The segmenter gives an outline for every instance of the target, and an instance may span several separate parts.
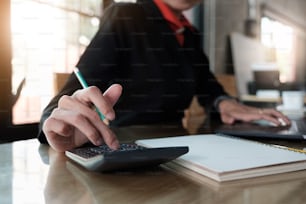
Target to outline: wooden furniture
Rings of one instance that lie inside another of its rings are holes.
[[[30,203],[34,204],[49,203],[127,203],[139,204],[148,203],[195,203],[207,203],[240,204],[249,203],[256,204],[267,203],[271,204],[282,203],[304,203],[306,195],[306,171],[297,172],[224,183],[218,183],[204,177],[196,180],[191,176],[184,176],[162,167],[132,172],[100,173],[89,172],[73,164],[61,153],[56,152],[45,145],[40,145],[36,139],[0,144],[0,160],[1,164],[0,187],[0,203]],[[120,140],[134,140],[138,138],[145,138],[187,134],[185,130],[174,125],[164,125],[157,126],[137,126],[114,129]]]
[[[71,74],[72,73],[61,73],[57,72],[53,74],[54,84],[54,93],[57,94],[64,85],[66,82],[68,78]]]

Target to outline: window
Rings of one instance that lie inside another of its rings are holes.
[[[305,87],[306,69],[306,61],[305,57],[306,51],[306,28],[304,10],[302,9],[289,12],[285,13],[280,12],[270,6],[263,4],[262,6],[261,29],[261,39],[262,43],[271,49],[271,55],[273,59],[277,64],[280,71],[280,81],[287,84],[291,85],[295,88],[304,89]]]
[[[261,40],[264,45],[274,50],[274,57],[280,71],[280,82],[289,82],[294,80],[295,75],[294,70],[295,72],[295,62],[294,57],[296,54],[295,52],[296,36],[295,32],[293,28],[287,25],[280,22],[264,16],[261,20]]]
[[[97,30],[99,25],[99,17],[101,14],[102,4],[101,0],[56,0],[11,0],[11,31],[12,53],[12,91],[15,95],[19,87],[22,87],[19,97],[14,106],[13,105],[12,120],[13,124],[20,124],[38,122],[43,109],[54,95],[54,73],[63,72],[71,72],[79,57]],[[24,80],[24,85],[21,84]]]

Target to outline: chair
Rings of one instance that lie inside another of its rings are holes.
[[[55,94],[59,92],[63,87],[67,80],[71,74],[72,73],[60,73],[56,72],[56,74],[55,72],[53,76],[54,84],[54,92]]]

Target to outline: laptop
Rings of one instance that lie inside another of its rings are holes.
[[[273,139],[296,140],[306,140],[306,119],[291,119],[291,126],[281,127],[277,127],[265,124],[253,123],[237,123],[233,125],[228,125],[224,124],[217,128],[215,132],[218,134],[223,134],[235,136],[252,139],[252,138],[257,139]]]

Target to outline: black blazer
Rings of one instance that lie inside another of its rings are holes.
[[[201,105],[208,106],[219,96],[226,94],[209,69],[209,63],[201,47],[199,32],[187,30],[188,45],[180,46],[173,32],[152,0],[148,0],[135,3],[116,3],[106,9],[101,20],[101,27],[81,57],[77,65],[89,84],[97,86],[103,91],[113,83],[120,83],[123,87],[123,94],[115,107],[116,119],[110,124],[116,126],[138,124],[144,124],[170,122],[180,122],[183,115],[183,110],[188,107],[193,96],[197,95]],[[42,114],[41,125],[56,106],[60,97],[65,94],[71,95],[76,90],[82,88],[73,73],[58,95],[54,97]],[[45,141],[44,134],[40,132],[40,141]]]

